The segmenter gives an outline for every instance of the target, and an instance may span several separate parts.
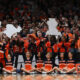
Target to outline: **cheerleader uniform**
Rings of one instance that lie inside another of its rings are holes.
[[[52,59],[48,60],[49,59],[45,59],[44,66],[45,70],[49,71],[53,69],[54,65],[54,63]]]
[[[66,66],[66,60],[59,60],[59,69],[63,70]]]
[[[73,59],[68,59],[67,62],[67,68],[69,69],[73,69],[75,66],[75,60]]]
[[[10,61],[6,63],[5,69],[11,71],[14,69],[13,65],[11,61]]]
[[[32,58],[28,59],[26,59],[25,64],[25,70],[29,71],[33,69],[32,66]]]
[[[36,63],[36,68],[39,69],[43,68],[43,62],[42,58],[37,58]]]

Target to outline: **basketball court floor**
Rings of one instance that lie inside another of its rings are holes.
[[[62,74],[58,75],[56,74],[48,75],[44,74],[46,75],[6,75],[2,76],[1,74],[0,79],[1,80],[80,80],[80,75],[74,74],[75,75],[70,75]]]

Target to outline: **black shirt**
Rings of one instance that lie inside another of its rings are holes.
[[[43,62],[42,58],[38,58],[37,56],[36,63],[43,63]]]
[[[32,58],[29,59],[29,60],[26,58],[25,64],[32,64]]]
[[[66,64],[66,60],[59,60],[59,64],[63,64],[62,63]]]
[[[67,62],[67,64],[72,63],[73,63],[74,65],[75,61],[74,59],[68,59]]]

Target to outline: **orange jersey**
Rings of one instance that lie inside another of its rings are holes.
[[[26,51],[27,53],[29,43],[26,39],[24,42],[25,53]]]
[[[52,54],[52,48],[47,48],[47,52],[51,52]]]
[[[51,43],[49,42],[50,41],[46,42],[45,46],[47,47],[51,47]]]
[[[47,48],[47,52],[52,52],[51,43],[48,41],[45,45]]]
[[[54,44],[53,49],[55,53],[58,52],[58,45],[56,44]]]
[[[79,49],[80,47],[80,38],[77,42],[77,45]]]
[[[68,32],[69,42],[72,42],[73,40],[73,34],[69,33]]]
[[[71,47],[71,43],[70,42],[66,42],[65,44],[64,42],[64,46],[67,48],[67,52],[69,52],[69,50]]]
[[[66,51],[65,48],[61,47],[59,51],[60,52],[65,52]]]
[[[36,42],[36,46],[39,46],[40,44],[40,40],[37,40]]]
[[[69,33],[68,34],[69,38],[72,39],[73,38],[73,34]]]
[[[71,46],[71,43],[70,42],[66,42],[65,44],[64,42],[64,46],[69,47]]]
[[[60,42],[59,44],[58,42],[58,48],[61,48],[63,43],[64,42]]]

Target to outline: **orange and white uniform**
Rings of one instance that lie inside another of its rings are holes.
[[[12,71],[14,68],[12,62],[7,62],[5,68],[7,70]]]
[[[69,69],[73,69],[75,66],[75,62],[72,58],[71,60],[67,60],[67,68]]]
[[[51,60],[47,60],[46,58],[44,68],[48,71],[52,70],[53,69],[53,65],[54,65],[52,58]]]
[[[40,58],[38,58],[36,62],[36,66],[38,70],[39,69],[43,68],[43,60]]]
[[[64,60],[60,60],[59,63],[59,67],[61,70],[65,68],[66,66],[66,61]]]
[[[32,60],[30,59],[31,60],[26,60],[25,63],[25,69],[28,71],[32,70]]]

